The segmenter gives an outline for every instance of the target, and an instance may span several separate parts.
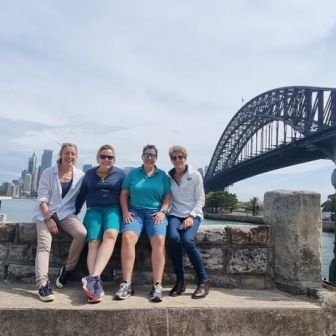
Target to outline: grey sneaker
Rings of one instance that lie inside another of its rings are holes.
[[[126,283],[128,282],[124,281],[120,284],[120,286],[118,290],[115,295],[115,299],[118,300],[124,300],[128,298],[129,297],[134,295],[134,291],[133,286],[131,283]]]
[[[150,294],[150,300],[153,302],[163,302],[162,287],[160,283],[157,283],[153,285]]]
[[[88,303],[97,303],[101,302],[105,294],[103,288],[101,279],[99,277],[95,277],[97,280],[94,287],[94,293],[92,298],[88,298]]]
[[[81,279],[82,285],[82,287],[87,298],[92,299],[94,295],[96,283],[97,283],[98,279],[92,275],[88,275],[90,276],[84,277]]]

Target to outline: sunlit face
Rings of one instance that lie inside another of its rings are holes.
[[[77,154],[76,148],[75,148],[71,146],[67,146],[63,148],[60,158],[62,159],[62,165],[66,165],[70,166],[75,165],[76,162]]]
[[[173,152],[170,158],[172,163],[176,169],[184,169],[186,164],[186,158],[183,153],[179,152]]]
[[[109,169],[113,166],[115,158],[113,151],[110,149],[104,149],[102,150],[101,150],[98,156],[98,164],[102,167],[108,168]]]
[[[157,158],[157,154],[155,150],[156,149],[149,149],[147,148],[143,154],[142,157],[144,165],[149,167],[150,166],[154,166],[156,162]]]

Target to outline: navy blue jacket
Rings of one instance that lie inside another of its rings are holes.
[[[97,166],[91,169],[86,172],[78,195],[76,201],[76,214],[79,213],[85,201],[87,208],[94,207],[116,207],[120,206],[120,200],[119,200],[121,188],[122,183],[125,177],[125,172],[121,169],[117,167],[113,166],[109,174],[105,180],[103,180],[96,174]]]

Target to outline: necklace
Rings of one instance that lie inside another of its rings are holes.
[[[61,182],[70,182],[72,179],[73,173],[72,168],[70,171],[66,171],[64,172],[60,170],[59,173],[59,178]]]
[[[109,174],[109,170],[105,171],[100,171],[99,168],[96,170],[96,173],[101,179],[103,181],[106,179]]]

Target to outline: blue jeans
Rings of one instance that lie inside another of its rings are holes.
[[[195,218],[192,226],[185,230],[177,230],[185,218],[181,218],[173,216],[168,216],[168,223],[167,236],[169,243],[170,253],[177,279],[184,279],[183,251],[183,247],[187,253],[191,263],[193,266],[197,276],[198,280],[198,284],[208,281],[208,275],[204,267],[201,257],[201,255],[195,243],[195,237],[201,222],[200,218],[198,217]]]

